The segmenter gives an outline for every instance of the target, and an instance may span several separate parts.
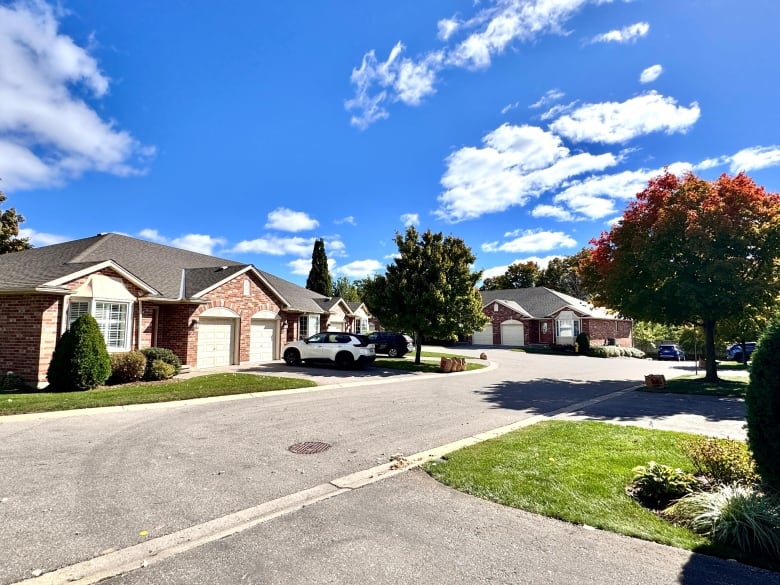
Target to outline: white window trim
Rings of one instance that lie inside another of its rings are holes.
[[[306,314],[299,317],[299,340],[305,339],[315,334],[320,332],[320,319],[319,315]],[[306,325],[306,330],[304,333],[302,325],[305,321]]]
[[[108,352],[122,352],[130,350],[132,341],[133,307],[134,303],[109,299],[95,298],[71,298],[69,302],[67,321],[68,330],[76,319],[72,317],[72,308],[75,303],[88,303],[88,313],[94,317],[96,316],[96,308],[98,303],[106,303],[126,306],[126,313],[124,325],[124,344],[120,347],[114,347],[109,345],[109,341],[106,337],[108,333],[101,328]],[[98,321],[99,328],[102,324]],[[79,313],[76,318],[82,314],[84,313]]]

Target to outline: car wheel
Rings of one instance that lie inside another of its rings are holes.
[[[343,352],[336,355],[335,361],[336,365],[341,368],[348,368],[352,367],[354,363],[354,359],[351,353]]]
[[[397,348],[392,347],[388,349],[388,356],[392,358],[398,357],[399,352],[398,352]]]
[[[285,351],[283,358],[285,362],[289,365],[293,366],[300,365],[301,361],[300,354],[298,350],[294,349],[289,349]]]
[[[741,363],[743,362],[743,358],[741,353],[739,353],[734,355],[734,361]]]

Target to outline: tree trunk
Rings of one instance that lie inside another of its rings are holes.
[[[421,336],[420,332],[415,332],[415,342],[416,346],[415,359],[414,363],[419,365],[421,362],[421,350],[422,346],[421,341]]]
[[[703,326],[705,335],[705,349],[706,369],[705,380],[709,382],[715,382],[719,381],[717,373],[715,349],[714,337],[715,329],[715,321],[704,320]]]

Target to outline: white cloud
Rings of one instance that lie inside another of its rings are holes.
[[[365,260],[357,260],[336,268],[334,273],[345,276],[353,279],[358,278],[364,278],[381,271],[384,269],[384,265],[376,260],[369,259]]]
[[[540,120],[546,120],[554,118],[571,111],[574,109],[578,102],[578,100],[573,101],[566,104],[556,104],[540,115]]]
[[[289,262],[287,264],[292,274],[301,275],[307,275],[310,273],[312,266],[310,259],[302,259],[296,259]],[[330,265],[329,268],[330,271]]]
[[[442,19],[438,22],[438,39],[446,43],[462,32],[466,36],[451,47],[430,50],[412,58],[402,57],[405,47],[400,41],[392,48],[386,60],[379,62],[373,49],[364,54],[360,66],[352,70],[350,78],[355,90],[354,97],[345,102],[345,109],[356,112],[351,116],[350,124],[363,130],[377,121],[388,117],[387,105],[399,101],[412,106],[419,105],[427,97],[435,93],[439,75],[445,68],[483,69],[490,66],[493,57],[501,54],[516,41],[531,42],[546,34],[565,34],[563,25],[586,4],[610,4],[613,0],[497,0],[490,4],[481,5],[470,19],[463,20],[455,17]]]
[[[510,265],[515,264],[524,264],[528,262],[535,262],[541,269],[546,269],[550,261],[556,258],[561,258],[557,255],[552,255],[543,257],[535,256],[530,256],[523,258],[518,258],[514,260],[508,265],[496,266],[484,269],[482,272],[482,279],[491,278],[505,274]]]
[[[138,235],[143,238],[154,242],[171,246],[207,255],[213,255],[215,247],[223,247],[226,243],[225,238],[215,237],[204,234],[188,234],[172,239],[162,235],[155,229],[146,228],[140,231]]]
[[[306,238],[298,236],[292,237],[280,237],[271,235],[249,240],[240,241],[227,252],[238,253],[251,253],[266,254],[274,256],[280,256],[291,255],[311,259],[315,238]],[[336,236],[324,238],[326,253],[329,257],[329,262],[335,257],[345,256],[346,245]]]
[[[68,241],[70,238],[61,235],[42,232],[39,232],[33,229],[27,228],[19,228],[19,237],[24,238],[29,238],[31,244],[35,247],[47,246]]]
[[[731,157],[730,172],[735,173],[741,171],[748,172],[774,166],[780,165],[780,146],[757,146],[741,150]]]
[[[500,110],[501,114],[505,114],[512,110],[513,110],[519,107],[520,103],[521,102],[517,101],[516,102],[509,104],[505,106]]]
[[[455,222],[478,217],[486,213],[502,211],[512,206],[525,204],[531,199],[583,173],[603,170],[618,163],[619,158],[610,153],[596,155],[585,152],[572,155],[558,136],[535,126],[516,126],[505,124],[483,137],[484,147],[464,147],[447,157],[447,169],[440,182],[446,190],[438,198],[440,206],[434,213],[444,221]]]
[[[93,99],[100,99],[108,93],[109,79],[100,71],[97,61],[71,38],[58,32],[60,13],[44,2],[30,1],[0,5],[0,53],[3,57],[0,75],[0,174],[8,189],[28,189],[62,184],[67,180],[92,171],[128,176],[143,173],[143,165],[154,152],[153,148],[143,146],[126,131],[118,130],[113,121],[103,119],[78,93],[85,89]]]
[[[543,218],[545,217],[554,219],[558,221],[573,221],[577,218],[573,214],[562,207],[545,204],[541,204],[536,206],[531,212],[532,217],[539,218]]]
[[[301,275],[307,275],[311,272],[312,264],[310,258],[300,258],[289,261],[287,264],[292,274]],[[337,272],[336,261],[328,257],[327,261],[329,273],[333,274]]]
[[[267,254],[275,256],[293,255],[302,257],[307,256],[311,256],[314,242],[314,238],[292,237],[286,238],[274,236],[267,236],[250,240],[244,240],[235,245],[230,251],[237,253],[254,253]]]
[[[532,109],[536,109],[544,107],[548,107],[549,105],[565,96],[563,92],[557,89],[551,89],[546,92],[541,98],[528,107]]]
[[[419,214],[415,213],[405,213],[400,216],[400,219],[406,228],[415,225],[419,225],[420,221]]]
[[[309,230],[316,228],[320,223],[303,212],[291,210],[283,207],[279,207],[268,214],[267,218],[268,220],[264,227],[271,229],[275,229],[280,231],[297,232]]]
[[[457,19],[453,18],[446,18],[440,20],[437,24],[438,31],[437,38],[443,41],[446,41],[457,31],[460,26],[460,24]]]
[[[645,22],[640,22],[622,28],[614,30],[598,35],[591,40],[592,43],[607,42],[625,43],[634,42],[639,38],[646,36],[650,29],[650,25]]]
[[[540,230],[526,230],[519,233],[518,237],[500,244],[496,242],[483,243],[481,247],[483,252],[507,252],[511,253],[526,252],[541,252],[548,251],[560,248],[571,248],[577,245],[577,242],[570,236],[562,232],[556,232]],[[517,235],[514,231],[506,236]]]
[[[334,220],[334,223],[339,224],[349,224],[355,226],[357,225],[356,219],[352,216],[347,216],[345,217],[340,219]]]
[[[559,118],[550,124],[550,129],[558,134],[576,142],[622,143],[641,135],[662,131],[668,134],[677,132],[684,133],[697,121],[701,113],[698,104],[694,101],[689,107],[679,106],[675,100],[652,91],[622,102],[607,102],[582,105],[574,111]]]
[[[663,67],[659,64],[655,64],[643,70],[640,75],[640,83],[645,84],[650,83],[656,80],[663,72]]]

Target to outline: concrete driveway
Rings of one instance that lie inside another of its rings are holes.
[[[680,374],[685,366],[633,360],[601,360],[589,358],[531,355],[493,349],[488,354],[498,367],[477,375],[361,377],[363,381],[338,377],[338,384],[311,392],[160,407],[28,420],[0,420],[0,507],[4,528],[0,535],[0,548],[5,552],[0,568],[0,583],[9,583],[90,559],[99,559],[132,546],[194,528],[241,511],[325,485],[337,478],[387,463],[394,455],[415,453],[577,404],[634,386],[649,373]],[[295,455],[287,447],[307,440],[325,443],[331,448],[317,455]],[[298,518],[297,528],[308,534],[307,519],[296,512],[280,520],[279,531]],[[367,555],[367,564],[389,570],[388,564],[401,561]],[[319,582],[341,582],[341,573],[324,571]],[[384,489],[406,490],[403,480],[393,480],[374,497],[381,498]],[[149,579],[150,583],[213,582],[172,578],[168,580]],[[357,516],[350,521],[356,526],[371,526],[374,520]],[[216,563],[202,546],[204,566]],[[354,489],[338,500],[347,502],[361,492]],[[374,499],[375,508],[391,512],[381,499]],[[294,533],[279,533],[279,540],[294,539]],[[253,574],[251,582],[275,582]],[[686,414],[695,414],[688,405],[679,405]],[[290,571],[295,571],[296,559],[289,556]],[[321,544],[326,551],[333,544],[328,539]],[[126,578],[143,578],[143,572]]]

